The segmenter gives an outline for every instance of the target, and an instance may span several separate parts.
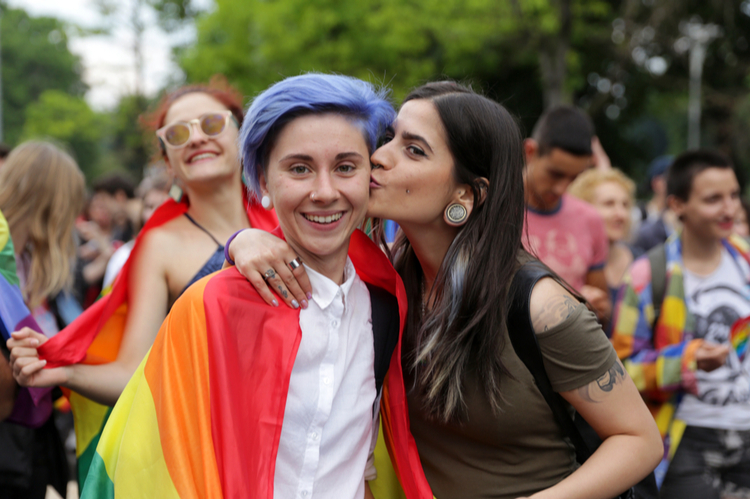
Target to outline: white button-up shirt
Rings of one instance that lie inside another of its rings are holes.
[[[377,397],[374,374],[374,353],[370,298],[366,285],[358,277],[351,261],[347,258],[343,284],[339,286],[321,274],[305,266],[314,293],[308,308],[300,311],[301,341],[292,372],[283,421],[274,479],[274,497],[279,498],[364,498],[364,481],[375,478],[372,456],[378,431]]]

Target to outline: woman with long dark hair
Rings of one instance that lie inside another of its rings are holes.
[[[654,468],[663,454],[659,434],[648,411],[592,313],[554,278],[538,280],[530,295],[529,314],[553,389],[584,417],[604,441],[597,451],[580,467],[532,377],[510,345],[507,324],[511,293],[510,283],[523,263],[534,260],[520,246],[524,214],[522,137],[513,117],[500,105],[450,81],[426,84],[408,95],[384,143],[373,155],[369,216],[396,221],[403,230],[389,253],[405,283],[409,305],[402,360],[407,385],[410,423],[429,485],[437,497],[612,497],[632,486]],[[283,243],[260,231],[243,231],[228,250],[240,270],[269,301],[273,298],[261,277],[269,268],[276,271],[268,286],[301,300],[311,288],[302,271],[285,265],[297,256]],[[375,220],[376,234],[382,225]]]

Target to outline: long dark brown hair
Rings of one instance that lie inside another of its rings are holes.
[[[442,121],[454,162],[454,173],[457,183],[471,185],[476,201],[473,211],[449,248],[432,288],[423,299],[434,306],[422,316],[423,272],[409,241],[401,233],[393,247],[394,265],[404,281],[410,306],[406,326],[412,353],[405,361],[414,369],[418,388],[424,396],[426,413],[442,422],[460,419],[466,411],[462,383],[469,369],[476,370],[491,405],[497,411],[501,404],[500,378],[508,374],[499,357],[503,349],[509,285],[518,267],[524,212],[522,172],[524,163],[521,133],[514,118],[503,106],[454,82],[435,82],[421,86],[410,93],[403,102],[422,98],[433,103]],[[487,195],[483,203],[479,203],[484,189]],[[488,179],[489,185],[482,183],[481,178]]]

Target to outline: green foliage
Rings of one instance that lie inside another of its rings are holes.
[[[145,132],[139,123],[139,118],[148,108],[148,99],[140,95],[128,95],[122,97],[116,108],[108,117],[109,124],[107,149],[111,151],[119,164],[119,167],[128,171],[137,179],[141,177],[145,166],[148,164],[151,154],[150,146],[153,142],[153,134]]]
[[[86,89],[81,80],[80,59],[68,50],[67,37],[63,23],[53,18],[45,17],[31,17],[23,10],[10,8],[0,5],[2,9],[2,18],[0,29],[2,40],[2,101],[4,142],[15,146],[21,135],[26,107],[39,98],[41,94],[47,90],[54,89],[76,96],[82,96]]]
[[[26,118],[23,130],[23,140],[49,138],[60,142],[69,147],[86,177],[90,179],[98,173],[100,154],[100,145],[103,135],[103,118],[95,113],[82,98],[73,96],[58,90],[48,90],[41,94],[40,98],[26,108]]]

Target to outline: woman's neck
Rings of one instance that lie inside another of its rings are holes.
[[[338,250],[326,256],[320,256],[309,252],[300,244],[290,238],[287,242],[292,249],[302,260],[305,264],[313,270],[321,274],[340,286],[345,280],[344,274],[348,252],[348,243]]]
[[[449,248],[458,233],[459,228],[446,227],[445,225],[438,225],[401,226],[413,249],[422,269],[425,282],[425,292],[428,293],[432,287]]]
[[[241,228],[250,227],[242,195],[243,186],[238,179],[235,183],[233,178],[233,182],[228,182],[217,185],[211,185],[210,189],[202,187],[198,189],[186,187],[185,191],[190,201],[188,212],[192,217],[215,235],[230,234]]]

